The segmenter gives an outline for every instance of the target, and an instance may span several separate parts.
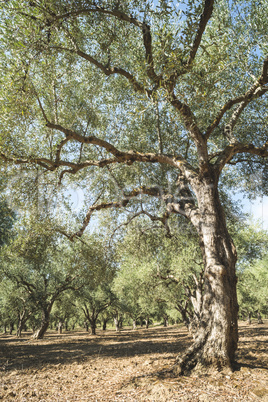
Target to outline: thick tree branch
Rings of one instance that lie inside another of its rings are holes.
[[[43,161],[52,165],[52,170],[59,166],[67,166],[77,171],[88,166],[97,166],[101,167],[116,163],[125,163],[130,165],[135,162],[156,163],[161,163],[170,165],[180,169],[187,177],[192,176],[197,174],[197,171],[180,155],[170,155],[150,153],[143,153],[132,151],[133,150],[124,152],[119,150],[113,145],[106,141],[94,136],[84,136],[72,130],[66,128],[60,125],[48,122],[47,127],[57,130],[65,134],[67,140],[74,140],[86,144],[90,144],[99,146],[104,149],[115,157],[115,159],[107,159],[92,161],[86,161],[83,163],[74,163],[63,161],[57,161],[53,162],[43,158]],[[189,107],[181,104],[185,111],[186,119],[190,127],[196,130],[199,128],[194,123]],[[59,147],[62,147],[66,142],[64,144],[60,143]],[[198,132],[202,137],[202,134],[198,131]],[[39,161],[39,159],[35,159],[35,161]]]
[[[40,166],[41,166],[47,170],[53,171],[57,168],[54,166],[54,162],[48,159],[44,158],[36,158],[32,157],[26,158],[22,158],[14,156],[14,157],[9,156],[5,155],[2,151],[2,153],[0,153],[0,157],[6,162],[10,162],[18,165],[23,164],[37,164]]]
[[[75,286],[74,281],[81,277],[81,275],[77,274],[73,276],[68,275],[64,280],[64,281],[59,284],[56,289],[54,293],[53,291],[53,297],[52,297],[54,300],[55,301],[59,294],[60,294],[66,290],[77,290],[83,287],[83,285],[79,286]]]
[[[230,100],[222,107],[212,124],[207,128],[205,136],[207,140],[211,134],[214,130],[219,124],[224,115],[235,105],[239,104],[239,105],[232,115],[228,123],[225,127],[225,133],[228,139],[229,136],[232,143],[234,139],[232,136],[232,131],[238,119],[242,112],[245,108],[251,101],[260,97],[268,92],[268,88],[264,87],[268,82],[268,56],[264,61],[261,75],[258,81],[252,85],[252,86],[245,94]]]
[[[146,54],[147,70],[147,74],[150,79],[158,86],[162,77],[157,75],[155,72],[154,67],[154,63],[152,49],[152,39],[149,25],[144,23],[142,28],[143,36],[143,40]]]
[[[18,274],[18,275],[13,274],[8,271],[4,271],[5,275],[12,280],[15,280],[18,286],[23,285],[23,287],[27,290],[29,294],[31,294],[36,290],[36,286],[33,284],[25,280],[22,275]]]
[[[154,163],[160,163],[169,165],[180,169],[184,173],[186,177],[191,178],[198,175],[196,170],[188,163],[185,160],[182,156],[178,155],[177,156],[171,155],[162,155],[151,153],[144,154],[132,151],[123,152],[118,150],[106,141],[93,137],[84,137],[77,134],[79,137],[79,142],[98,145],[103,147],[116,155],[115,158],[110,158],[98,160],[88,160],[81,163],[70,162],[62,160],[51,161],[51,160],[44,158],[27,157],[22,158],[6,156],[4,153],[0,153],[0,157],[6,162],[11,162],[15,164],[36,164],[43,167],[45,170],[54,171],[60,167],[66,167],[70,168],[62,171],[60,175],[60,182],[65,173],[74,174],[87,167],[94,166],[102,168],[116,163],[124,163],[127,165],[131,165],[135,162]]]
[[[81,237],[87,227],[94,212],[97,211],[105,209],[116,208],[121,208],[126,207],[132,198],[136,197],[141,194],[144,194],[156,197],[160,197],[161,196],[161,192],[159,188],[160,187],[153,187],[149,188],[145,187],[140,188],[132,190],[129,194],[124,194],[123,200],[116,202],[101,203],[96,205],[92,205],[89,209],[86,215],[82,225],[81,229],[72,236],[71,235],[71,240],[75,237]]]
[[[92,64],[96,66],[98,68],[107,76],[118,74],[125,77],[132,85],[135,91],[143,93],[149,96],[151,95],[151,91],[143,86],[142,84],[137,81],[133,75],[124,69],[119,67],[109,67],[101,63],[96,59],[90,55],[82,51],[76,46],[72,49],[61,46],[51,46],[51,49],[54,49],[60,52],[64,52],[75,53],[82,58],[88,61]]]
[[[208,157],[206,140],[199,128],[195,120],[195,117],[192,112],[189,106],[181,101],[176,97],[173,92],[170,97],[171,104],[178,110],[183,120],[185,126],[189,133],[197,148],[200,163],[202,164],[208,162]]]
[[[108,142],[97,137],[93,136],[84,136],[72,130],[63,127],[63,126],[51,123],[47,123],[47,127],[58,130],[65,134],[68,140],[75,140],[81,143],[97,145],[104,149],[116,157],[118,162],[133,162],[137,161],[146,162],[155,162],[166,163],[176,165],[176,162],[170,160],[170,156],[154,154],[155,153],[149,153],[145,154],[137,152],[131,151],[124,152],[119,150],[114,146]],[[177,157],[182,163],[187,162],[181,157]]]
[[[80,8],[79,10],[73,11],[68,12],[63,14],[54,16],[53,19],[60,20],[64,20],[70,17],[76,17],[81,15],[85,15],[90,13],[97,12],[103,14],[110,15],[115,17],[122,21],[125,21],[138,27],[141,28],[143,27],[143,23],[134,17],[123,12],[117,9],[109,10],[105,9],[102,7],[94,6],[94,8]]]
[[[216,170],[219,172],[223,169],[226,164],[230,162],[234,155],[244,153],[250,154],[262,157],[268,157],[268,141],[266,141],[266,143],[261,147],[256,147],[252,144],[247,144],[237,143],[228,145],[225,149],[218,157],[215,163]]]
[[[254,85],[253,85],[251,89],[245,94],[244,99],[235,110],[231,116],[228,123],[225,127],[224,129],[224,133],[231,143],[237,142],[234,136],[233,135],[233,130],[241,114],[248,104],[254,99],[258,98],[268,91],[268,88],[259,88],[259,82],[258,82]]]
[[[179,174],[177,181],[178,190],[176,196],[169,194],[167,195],[165,200],[166,204],[167,211],[170,215],[172,213],[179,214],[187,218],[193,225],[196,229],[199,234],[200,232],[200,225],[199,227],[200,219],[200,213],[199,209],[196,205],[195,198],[194,200],[193,194],[189,187],[188,182],[183,174]]]
[[[208,22],[211,17],[213,10],[214,0],[206,0],[205,3],[203,12],[200,19],[198,28],[193,44],[187,63],[187,67],[191,66],[195,58],[198,49],[201,42],[202,36],[204,32]]]
[[[182,215],[188,218],[198,230],[200,218],[199,211],[195,204],[191,191],[185,183],[179,190],[178,196],[181,201],[175,201],[175,197],[169,194],[165,194],[158,186],[148,188],[144,186],[133,190],[129,193],[124,195],[121,201],[104,203],[97,204],[90,207],[84,219],[81,229],[70,237],[72,241],[74,237],[81,237],[87,227],[94,212],[105,209],[116,208],[124,208],[129,204],[130,200],[142,194],[160,198],[166,203],[166,212],[161,216],[155,216],[143,209],[137,213],[126,223],[124,223],[118,227],[115,231],[120,227],[129,223],[135,218],[143,214],[149,217],[153,221],[159,221],[163,224],[167,231],[167,235],[171,236],[170,229],[167,223],[170,215],[174,213]]]
[[[206,136],[206,139],[208,139],[214,130],[219,124],[221,120],[227,111],[231,109],[234,105],[239,103],[243,101],[244,99],[243,95],[228,101],[221,109],[211,125],[207,128],[205,136]]]
[[[93,64],[101,70],[105,75],[109,76],[114,74],[118,74],[125,77],[132,85],[135,91],[150,95],[150,90],[146,89],[143,85],[138,82],[133,75],[122,68],[118,67],[107,67],[101,63],[91,56],[79,50],[74,51],[81,57]],[[69,49],[64,49],[67,50]]]
[[[60,142],[57,147],[55,159],[55,163],[59,163],[60,161],[61,151],[63,147],[66,143],[70,141],[71,137],[68,136]]]
[[[65,134],[66,138],[69,140],[73,139],[81,143],[88,144],[98,145],[99,146],[106,149],[108,152],[113,154],[114,156],[119,157],[123,155],[124,153],[120,151],[111,144],[104,140],[102,140],[94,136],[84,136],[74,131],[64,127],[60,125],[49,122],[45,125],[50,128],[54,129],[61,132]]]
[[[260,85],[262,85],[262,86],[267,84],[268,82],[268,55],[264,61],[261,75],[259,81]]]

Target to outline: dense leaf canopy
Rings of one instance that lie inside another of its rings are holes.
[[[241,186],[244,178],[245,187],[263,191],[266,187],[267,164],[257,157],[267,155],[267,67],[267,1],[245,1],[241,2],[213,1],[160,2],[118,1],[13,1],[1,5],[1,153],[3,161],[21,166],[18,183],[27,187],[45,171],[57,172],[53,180],[67,183],[67,173],[76,173],[74,180],[88,190],[87,203],[94,204],[88,211],[80,235],[96,209],[127,206],[134,212],[157,218],[164,224],[178,197],[177,183],[178,169],[188,178],[209,163],[223,173],[221,185]],[[42,169],[29,176],[29,170],[35,163]],[[173,194],[167,208],[167,194]],[[141,194],[147,208],[140,205]],[[151,195],[155,201],[147,201]]]

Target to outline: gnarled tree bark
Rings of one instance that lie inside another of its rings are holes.
[[[195,367],[212,367],[219,370],[224,369],[231,369],[235,356],[238,339],[238,307],[236,291],[236,285],[237,279],[235,271],[235,266],[237,257],[235,248],[227,229],[224,212],[220,200],[217,185],[218,179],[212,171],[195,181],[194,186],[199,208],[199,222],[195,222],[202,246],[204,265],[204,287],[199,320],[196,324],[193,344],[183,355],[178,357],[175,370],[180,373],[184,373]]]
[[[48,329],[50,321],[50,314],[52,306],[48,306],[48,308],[44,308],[42,312],[42,317],[40,325],[38,329],[34,332],[33,337],[35,339],[43,339],[43,338],[45,334]]]

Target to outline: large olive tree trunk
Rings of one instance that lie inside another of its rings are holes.
[[[50,321],[50,315],[51,311],[54,301],[53,299],[53,302],[49,303],[49,305],[43,306],[42,313],[41,323],[38,329],[34,332],[33,337],[35,339],[43,339],[43,338],[45,334],[48,329]]]
[[[178,358],[177,371],[181,373],[190,370],[194,367],[211,367],[219,370],[224,369],[230,369],[234,361],[238,338],[238,327],[237,323],[238,309],[236,290],[236,285],[237,279],[235,271],[236,257],[236,250],[227,229],[225,217],[219,196],[216,183],[209,177],[196,182],[194,190],[197,197],[199,213],[198,216],[198,228],[196,223],[197,218],[195,224],[199,233],[204,262],[204,282],[202,296],[200,299],[200,315],[198,320],[194,326],[194,343],[184,354]]]

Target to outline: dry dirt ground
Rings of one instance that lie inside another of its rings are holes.
[[[7,401],[112,401],[194,401],[225,401],[268,401],[268,320],[262,325],[240,323],[240,338],[237,369],[230,375],[221,374],[207,375],[192,374],[188,377],[177,377],[159,376],[159,372],[172,364],[177,353],[184,350],[192,341],[182,326],[156,327],[149,329],[123,330],[119,333],[109,330],[105,332],[98,331],[96,337],[84,332],[67,332],[60,335],[50,331],[42,341],[32,340],[29,333],[18,339],[14,336],[0,335],[0,399]]]

